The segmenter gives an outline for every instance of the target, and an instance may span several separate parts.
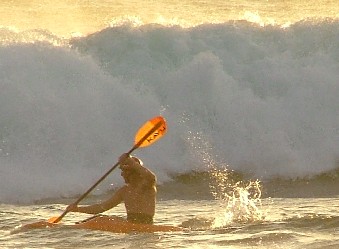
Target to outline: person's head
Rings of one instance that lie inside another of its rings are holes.
[[[136,162],[142,166],[143,164],[143,162],[138,158],[134,156],[131,156],[132,159]]]
[[[138,180],[140,177],[138,173],[134,168],[127,164],[125,165],[121,165],[120,167],[121,171],[121,175],[124,179],[125,183],[130,183]],[[134,160],[137,163],[141,165],[143,165],[143,162],[138,158],[133,156],[129,157]]]
[[[121,174],[121,175],[123,178],[126,184],[127,182],[127,184],[130,183],[133,179],[133,174],[134,174],[136,173],[132,171],[134,170],[126,169],[122,169]]]

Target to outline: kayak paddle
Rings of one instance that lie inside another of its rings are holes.
[[[126,154],[131,154],[134,150],[140,147],[144,147],[148,146],[152,144],[159,139],[166,133],[167,129],[167,125],[165,120],[162,116],[157,116],[147,121],[137,132],[135,136],[134,146]],[[118,162],[109,170],[92,186],[82,195],[73,203],[77,205],[81,201],[101,182],[120,164]],[[50,223],[57,223],[69,212],[66,210],[58,217],[52,217],[47,221]]]

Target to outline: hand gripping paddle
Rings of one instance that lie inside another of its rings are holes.
[[[158,140],[166,133],[167,129],[167,125],[165,120],[162,116],[157,116],[146,122],[137,132],[135,136],[135,140],[134,145],[126,154],[131,154],[134,150],[140,147],[146,147],[152,144]],[[118,162],[109,170],[92,186],[81,196],[73,203],[77,205],[81,201],[101,182],[120,164]],[[47,221],[50,223],[57,223],[69,212],[66,210],[58,217],[52,217]]]

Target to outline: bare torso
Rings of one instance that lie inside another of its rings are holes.
[[[135,186],[130,185],[126,185],[121,189],[122,191],[122,197],[124,204],[125,202],[126,212],[129,213],[136,213],[147,214],[153,216],[154,216],[155,211],[156,195],[156,188],[155,186],[146,188]]]

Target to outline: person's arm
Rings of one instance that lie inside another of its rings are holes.
[[[123,170],[125,168],[135,171],[136,173],[140,175],[140,176],[144,181],[144,182],[153,186],[156,185],[156,177],[154,173],[152,171],[145,167],[140,164],[126,153],[125,153],[121,155],[119,159],[120,167]]]
[[[87,206],[78,206],[74,204],[69,205],[66,209],[69,212],[77,212],[91,214],[96,214],[104,212],[116,206],[122,202],[123,201],[123,197],[124,187],[120,189],[112,196],[112,197],[105,201],[101,203],[91,205]]]

